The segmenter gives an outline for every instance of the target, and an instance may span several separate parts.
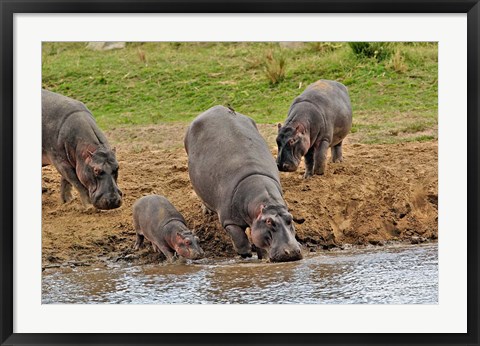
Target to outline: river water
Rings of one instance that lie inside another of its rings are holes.
[[[140,265],[116,264],[102,266],[47,269],[43,272],[42,289],[42,304],[58,303],[67,304],[77,303],[168,304],[245,304],[249,303],[260,304],[272,303],[277,304],[438,304],[438,258],[437,243],[424,245],[380,247],[314,253],[306,255],[302,261],[283,263],[269,263],[253,259],[247,260],[235,259],[188,261],[184,263]]]

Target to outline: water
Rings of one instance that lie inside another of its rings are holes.
[[[231,304],[264,303],[285,304],[438,304],[438,259],[437,244],[411,246],[401,246],[320,253],[308,255],[301,261],[286,263],[268,263],[256,260],[212,260],[207,259],[186,263],[135,266],[122,264],[97,267],[85,267],[48,269],[43,272],[42,285],[43,289],[42,300],[43,304],[66,303],[177,304],[209,304],[216,303]]]

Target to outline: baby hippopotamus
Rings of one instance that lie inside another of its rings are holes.
[[[325,172],[327,149],[331,146],[332,162],[343,162],[342,151],[342,141],[350,131],[352,124],[352,110],[347,88],[339,82],[326,80],[320,80],[308,86],[304,92],[294,100],[289,110],[288,116],[283,127],[278,124],[278,135],[276,140],[278,147],[277,167],[280,171],[291,172],[296,171],[304,155],[306,169],[304,178],[308,178],[315,174],[321,175]]]
[[[135,229],[137,233],[137,239],[134,247],[137,250],[143,246],[143,242],[145,237],[152,243],[153,248],[156,252],[160,251],[165,255],[168,260],[172,259],[176,253],[181,256],[190,259],[198,259],[204,257],[204,253],[199,244],[199,239],[188,229],[184,218],[176,209],[165,197],[157,195],[149,195],[141,198],[134,203],[133,208],[133,221]]]

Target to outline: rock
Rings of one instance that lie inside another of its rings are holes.
[[[413,236],[410,240],[411,244],[418,244],[423,243],[427,241],[428,240],[424,237]]]
[[[410,239],[410,243],[415,244],[420,244],[420,237],[415,236],[411,238]]]
[[[126,44],[126,42],[89,42],[86,47],[88,49],[98,51],[103,51],[115,49],[121,49],[125,48]]]
[[[281,48],[292,49],[299,49],[304,47],[305,43],[303,42],[298,42],[295,41],[291,42],[279,42],[279,44]]]

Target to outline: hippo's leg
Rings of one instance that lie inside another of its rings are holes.
[[[167,260],[171,261],[174,257],[175,253],[171,248],[165,245],[159,245],[161,246],[157,246],[157,249],[163,253],[167,259]]]
[[[339,162],[343,162],[342,149],[342,142],[341,142],[336,145],[332,147],[331,151],[332,155],[332,162],[334,163]]]
[[[316,149],[314,153],[314,174],[321,175],[323,175],[325,170],[326,162],[327,151],[329,147],[329,142],[325,140],[322,140]]]
[[[61,199],[62,203],[66,203],[70,201],[72,198],[71,190],[72,186],[66,179],[62,177],[61,180],[60,191]]]
[[[87,189],[82,185],[77,176],[74,168],[70,166],[59,164],[61,165],[55,165],[57,169],[62,176],[63,179],[65,179],[72,185],[76,188],[79,193],[81,199],[84,206],[87,206],[91,204],[90,198]]]
[[[245,232],[245,230],[238,226],[234,225],[229,225],[224,227],[231,237],[236,252],[244,258],[248,257],[252,257],[251,245]]]
[[[135,250],[138,250],[144,247],[144,236],[140,234],[137,233],[136,236],[136,241],[134,247]]]
[[[214,213],[215,212],[210,209],[204,204],[202,204],[201,210],[202,208],[202,213],[205,215],[213,215]]]
[[[304,176],[305,180],[313,175],[314,159],[314,151],[313,147],[311,148],[310,148],[304,157],[305,157],[305,164],[306,170]]]

